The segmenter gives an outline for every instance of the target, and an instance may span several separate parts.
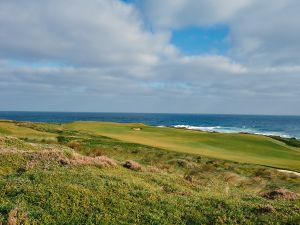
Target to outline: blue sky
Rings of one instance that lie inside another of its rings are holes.
[[[183,53],[188,55],[207,54],[217,54],[226,55],[229,49],[229,41],[228,39],[230,30],[228,26],[224,25],[213,25],[215,26],[203,27],[188,27],[172,31],[172,37],[171,42],[179,48]]]
[[[180,49],[182,53],[187,55],[208,54],[220,54],[224,55],[228,53],[229,49],[229,35],[230,29],[228,25],[222,24],[215,24],[207,26],[188,26],[180,28],[171,29],[171,38],[170,42],[175,45],[179,49]],[[121,0],[128,4],[142,4],[143,1],[133,0]],[[152,31],[153,29],[151,24],[152,23],[145,19],[145,24],[147,28]]]
[[[134,0],[67,0],[51,1],[29,0],[2,0],[0,6],[0,110],[59,111],[90,111],[196,113],[278,114],[300,115],[300,47],[299,43],[300,35],[299,23],[300,17],[300,4],[293,0],[262,1],[258,0]]]
[[[228,39],[230,30],[229,26],[222,24],[214,24],[209,26],[189,26],[181,28],[173,29],[171,31],[171,38],[170,42],[173,44],[185,54],[187,55],[208,54],[221,54],[225,55],[228,51],[230,46],[229,45],[229,41]],[[134,0],[121,0],[126,3],[134,5],[136,3],[142,4],[142,1]],[[151,23],[148,23],[148,21],[145,21],[146,27],[152,31]]]

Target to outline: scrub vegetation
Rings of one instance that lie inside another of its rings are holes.
[[[300,177],[296,174],[282,172],[277,169],[300,170],[300,149],[279,140],[256,135],[242,134],[219,134],[146,126],[142,124],[125,124],[90,122],[78,122],[66,124],[56,124],[0,121],[0,224],[300,224]]]

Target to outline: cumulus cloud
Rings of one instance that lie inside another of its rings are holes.
[[[168,33],[154,33],[146,32],[142,22],[137,11],[133,6],[125,4],[117,0],[91,0],[86,2],[78,0],[53,0],[49,1],[31,0],[27,1],[9,0],[4,0],[0,2],[0,46],[1,50],[0,55],[1,57],[25,60],[48,60],[67,64],[86,65],[93,65],[97,66],[112,63],[131,66],[139,64],[144,66],[151,65],[158,61],[160,56],[172,54],[172,46],[168,44]]]
[[[220,0],[203,1],[195,0],[167,0],[163,1],[153,0],[147,0],[143,1],[138,1],[141,8],[150,24],[157,30],[164,29],[179,29],[188,26],[192,26],[205,27],[217,24],[225,24],[229,26],[230,32],[229,37],[232,49],[231,56],[244,63],[266,66],[283,65],[291,65],[300,64],[299,50],[300,46],[297,41],[300,39],[299,19],[300,5],[297,0],[276,0],[272,1],[248,0],[230,0],[226,1]]]
[[[34,0],[21,1],[17,0],[1,0],[0,8],[0,110],[54,110],[77,111],[115,111],[160,112],[245,113],[283,114],[299,114],[300,80],[299,31],[297,23],[299,7],[295,0],[275,0],[269,5],[266,1],[250,0],[234,0],[224,1],[220,0],[202,1],[167,0],[161,1],[154,0],[136,1],[129,3],[117,0],[92,0],[85,2],[78,0],[52,0],[48,1]],[[170,41],[173,30],[191,26],[212,26],[218,24],[224,24],[230,27],[229,41],[231,50],[228,55],[203,54],[199,55],[184,55]]]
[[[144,1],[137,1],[147,20],[157,29],[162,29],[179,28],[187,26],[202,26],[213,25],[217,23],[225,23],[233,17],[238,11],[251,4],[251,0],[212,0],[208,1],[198,0],[166,0],[162,1],[158,0],[146,0]]]
[[[298,22],[300,18],[300,5],[298,1],[294,0],[288,0],[284,1],[280,0],[275,0],[271,2],[265,1],[256,1],[249,7],[239,12],[231,22],[231,34],[234,57],[246,63],[254,65],[269,66],[287,65],[292,66],[300,64],[300,57],[298,53],[300,50],[300,45],[297,43],[300,38],[300,31]]]

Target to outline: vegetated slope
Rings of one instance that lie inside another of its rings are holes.
[[[59,143],[49,140],[19,138],[4,136],[0,137],[0,223],[21,224],[178,224],[298,224],[300,216],[300,203],[298,197],[300,180],[297,176],[281,173],[274,169],[258,166],[208,158],[191,154],[169,151],[144,145],[125,142],[97,135],[91,135],[71,130],[46,128],[41,124],[32,124],[39,130],[48,129],[57,132]]]
[[[288,138],[277,136],[271,136],[273,139],[278,140],[286,144],[291,146],[300,148],[300,140],[297,139],[293,137],[292,138]]]
[[[75,122],[65,125],[66,128],[72,129],[96,135],[101,135],[125,141],[148,145],[174,151],[197,154],[205,156],[212,157],[240,162],[251,163],[293,170],[300,171],[300,148],[292,147],[271,138],[259,135],[243,134],[231,134],[211,133],[187,130],[163,127],[165,128],[148,126],[141,124],[125,124],[101,122]]]
[[[54,140],[57,135],[57,134],[49,132],[47,132],[46,128],[55,127],[58,129],[58,125],[50,124],[49,125],[45,124],[40,124],[40,126],[37,122],[36,124],[28,122],[18,122],[10,121],[0,120],[0,135],[8,135],[21,138],[26,138],[30,139],[30,138],[34,139],[38,139],[43,140],[41,139],[47,140],[45,139]]]

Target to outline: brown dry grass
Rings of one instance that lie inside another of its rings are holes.
[[[242,179],[244,178],[235,173],[228,173],[230,172],[224,174],[224,179],[226,183],[234,186],[240,185],[244,179]]]
[[[114,160],[107,157],[103,155],[94,157],[86,156],[77,153],[71,148],[54,145],[38,144],[26,144],[33,148],[38,149],[34,151],[29,151],[24,148],[20,143],[23,144],[23,142],[19,140],[18,141],[20,146],[11,146],[7,145],[7,140],[11,141],[15,141],[15,138],[0,138],[0,154],[20,154],[31,157],[31,160],[26,164],[26,169],[31,169],[42,162],[45,165],[49,164],[54,161],[58,162],[64,165],[93,165],[103,167],[117,166],[117,164]],[[78,145],[73,143],[74,145],[73,147],[78,146]]]
[[[100,156],[106,155],[105,154],[105,149],[104,149],[97,147],[95,148],[94,148],[90,151],[89,155],[93,157]]]
[[[35,162],[46,161],[56,161],[64,165],[92,165],[104,167],[116,166],[117,164],[114,160],[104,156],[93,157],[85,156],[79,154],[71,151],[66,153],[59,151],[51,150],[49,151],[45,151],[37,152],[33,154],[33,160],[29,163],[33,166]]]
[[[162,173],[162,170],[158,168],[153,166],[149,166],[148,168],[147,166],[147,171],[153,173]]]
[[[117,166],[117,164],[114,160],[109,158],[106,156],[98,156],[94,158],[92,157],[84,156],[77,154],[72,158],[67,160],[66,162],[69,164],[74,165],[93,165],[107,167],[113,166]]]
[[[67,146],[75,150],[79,150],[81,148],[81,144],[80,143],[75,141],[70,141],[72,142],[67,143]]]

